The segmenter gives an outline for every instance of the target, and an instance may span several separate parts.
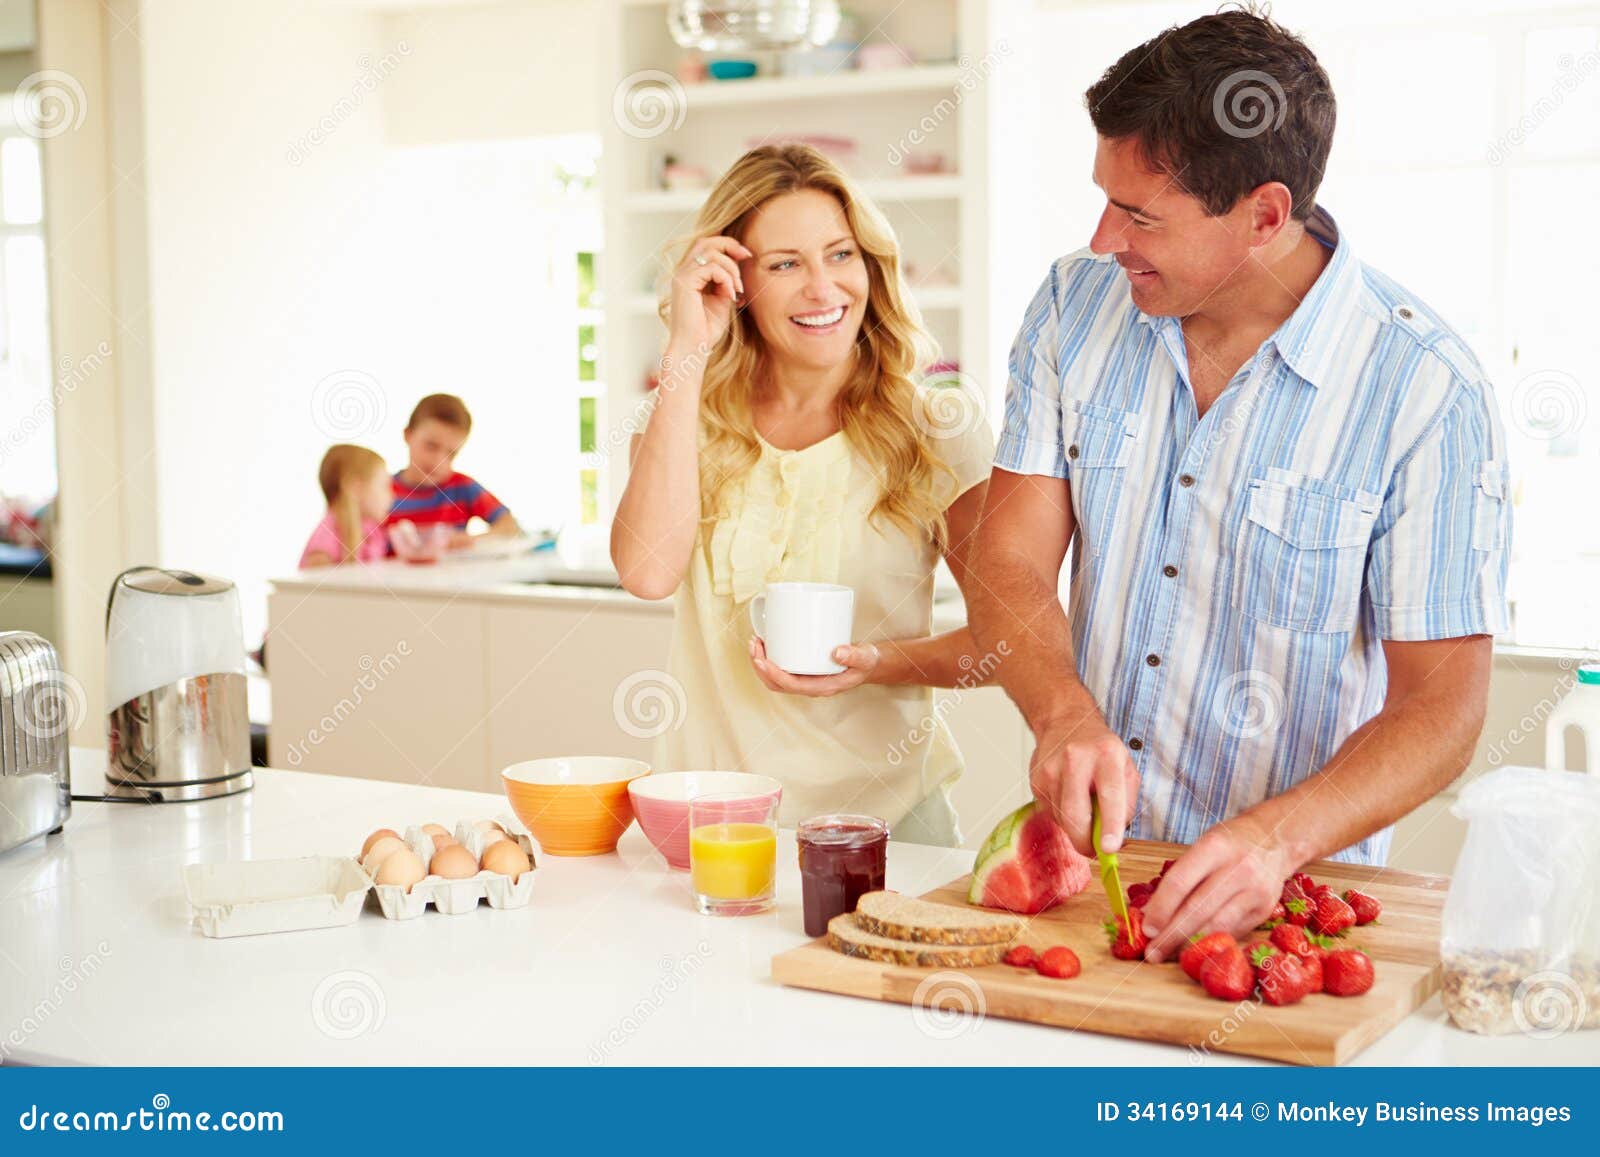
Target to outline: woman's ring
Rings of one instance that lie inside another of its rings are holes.
[[[704,266],[709,263],[709,259],[703,255],[697,254],[694,257],[695,263],[699,266]]]

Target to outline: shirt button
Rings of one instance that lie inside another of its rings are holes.
[[[1410,320],[1413,316],[1413,311],[1407,307],[1402,306],[1397,310],[1399,317],[1406,320]]]
[[[1075,444],[1068,446],[1067,454],[1070,459],[1077,459],[1080,455],[1079,447]]]
[[[1146,664],[1151,667],[1156,667],[1160,665],[1161,661],[1158,655],[1151,654],[1146,657]]]
[[[1179,477],[1179,482],[1180,486],[1187,488],[1192,486],[1195,481],[1194,477],[1189,474],[1184,474]]]
[[[1127,745],[1130,750],[1136,752],[1140,751],[1144,747],[1142,740],[1138,738],[1133,738],[1129,740]]]
[[[1165,577],[1172,578],[1177,576],[1178,572],[1178,568],[1173,565],[1169,564],[1164,566],[1162,572]]]

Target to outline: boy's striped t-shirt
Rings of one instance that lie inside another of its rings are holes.
[[[480,483],[465,474],[454,472],[438,485],[428,482],[415,485],[405,482],[400,472],[392,477],[394,502],[384,524],[390,525],[402,520],[408,520],[419,526],[447,524],[463,529],[471,518],[478,517],[491,524],[508,513],[508,508]]]

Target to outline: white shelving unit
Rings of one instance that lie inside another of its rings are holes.
[[[900,242],[912,292],[943,358],[956,360],[991,403],[991,425],[998,425],[1008,344],[1048,259],[1037,251],[1033,195],[1003,200],[996,192],[1028,180],[1039,102],[1028,62],[1030,5],[1016,0],[859,0],[848,5],[863,43],[891,41],[918,63],[903,69],[860,71],[848,67],[822,76],[779,76],[776,57],[752,53],[761,69],[756,78],[672,87],[677,64],[685,54],[667,34],[667,0],[610,0],[603,39],[602,100],[614,112],[606,131],[602,163],[607,237],[600,278],[608,304],[602,339],[602,377],[609,385],[604,425],[615,431],[637,405],[666,335],[656,313],[663,246],[690,230],[706,190],[658,188],[655,178],[663,155],[704,167],[714,178],[750,146],[801,134],[849,138],[858,146],[846,168],[887,216]],[[665,102],[647,125],[627,120],[625,96],[637,84],[650,85]],[[945,172],[912,176],[902,163],[907,153],[945,156]],[[613,506],[625,481],[625,454],[616,454],[606,470]]]

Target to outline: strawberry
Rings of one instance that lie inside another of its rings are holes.
[[[1238,1002],[1246,999],[1252,992],[1255,981],[1253,970],[1242,949],[1235,945],[1223,949],[1206,960],[1200,971],[1199,980],[1206,993],[1213,998]]]
[[[1111,943],[1111,952],[1115,958],[1125,960],[1140,960],[1150,940],[1142,928],[1143,913],[1139,907],[1129,908],[1126,927],[1122,926],[1120,918],[1115,917],[1104,922],[1104,926]]]
[[[1157,874],[1160,876],[1164,876],[1169,869],[1175,864],[1175,860],[1169,859],[1163,862],[1160,872]]]
[[[1381,913],[1381,904],[1375,897],[1351,888],[1343,894],[1343,898],[1351,907],[1355,915],[1357,925],[1365,925],[1376,921]]]
[[[1257,982],[1263,1001],[1269,1005],[1280,1006],[1296,1003],[1311,991],[1309,978],[1300,957],[1280,951],[1269,944],[1263,944],[1251,957],[1256,969]]]
[[[1356,916],[1351,906],[1330,891],[1317,899],[1311,916],[1310,925],[1314,931],[1324,935],[1338,935],[1355,924]]]
[[[1298,872],[1293,874],[1292,879],[1304,895],[1308,897],[1312,894],[1318,885],[1309,875],[1303,872]]]
[[[1005,964],[1024,968],[1033,967],[1037,958],[1037,954],[1033,948],[1026,945],[1018,945],[1009,950],[1003,959]]]
[[[1325,896],[1338,896],[1337,890],[1330,885],[1324,884],[1318,884],[1311,890],[1310,899],[1314,901],[1319,900]]]
[[[1291,899],[1285,903],[1285,921],[1292,925],[1302,927],[1309,923],[1312,917],[1312,903],[1304,897]]]
[[[1231,934],[1224,932],[1213,932],[1201,937],[1197,937],[1180,952],[1179,959],[1180,967],[1190,978],[1198,981],[1204,964],[1212,958],[1238,946],[1237,942]]]
[[[1135,883],[1128,886],[1127,897],[1127,902],[1130,908],[1143,908],[1154,891],[1154,885],[1143,883]]]
[[[1081,962],[1072,949],[1064,946],[1054,946],[1046,950],[1038,959],[1036,966],[1038,973],[1051,978],[1064,979],[1075,977],[1081,972]]]
[[[1372,987],[1375,978],[1373,962],[1365,953],[1355,949],[1342,949],[1329,953],[1323,961],[1323,991],[1336,996],[1350,996],[1365,993]]]
[[[1284,881],[1280,896],[1280,900],[1286,904],[1293,900],[1304,900],[1309,895],[1294,876]]]
[[[1316,993],[1323,991],[1324,981],[1324,956],[1321,950],[1316,950],[1312,954],[1296,956],[1305,974],[1305,985],[1307,994]]]

